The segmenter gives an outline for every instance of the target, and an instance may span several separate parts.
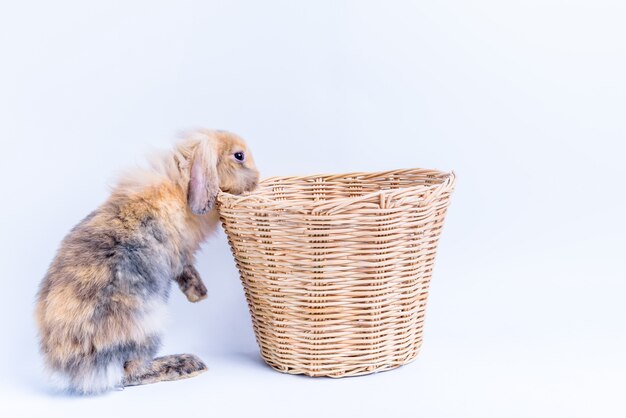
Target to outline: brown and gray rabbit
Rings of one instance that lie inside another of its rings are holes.
[[[193,265],[195,252],[200,244],[217,225],[218,219],[214,204],[218,189],[236,194],[251,190],[258,184],[258,172],[244,141],[234,134],[222,131],[198,131],[177,144],[173,150],[151,161],[151,168],[128,174],[115,186],[109,199],[72,229],[63,241],[41,284],[37,297],[36,320],[39,328],[41,348],[46,365],[61,388],[80,393],[98,393],[114,388],[192,377],[206,370],[205,364],[194,355],[184,354],[154,358],[159,347],[165,306],[173,279],[192,303],[206,298],[206,289]]]

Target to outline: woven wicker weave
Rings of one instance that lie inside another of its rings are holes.
[[[218,196],[220,216],[239,269],[262,357],[273,368],[288,373],[337,377],[358,375],[395,368],[415,359],[421,345],[424,314],[437,243],[455,180],[454,174],[422,169],[409,169],[384,172],[296,177],[275,177],[264,180],[255,192],[241,197],[223,193]]]

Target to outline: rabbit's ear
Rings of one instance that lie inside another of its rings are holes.
[[[217,156],[212,144],[208,141],[201,141],[196,148],[194,153],[190,171],[190,178],[188,188],[188,204],[192,212],[199,215],[204,214],[213,208],[219,189],[219,182],[217,172]]]

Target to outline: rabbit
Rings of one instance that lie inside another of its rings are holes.
[[[172,281],[176,282],[189,301],[197,302],[207,297],[207,290],[194,266],[194,254],[203,240],[216,228],[219,219],[214,206],[218,189],[235,194],[252,190],[258,185],[259,173],[244,141],[236,135],[225,131],[200,130],[191,134],[177,144],[172,151],[161,154],[151,161],[150,168],[126,173],[112,189],[110,197],[98,208],[76,225],[64,239],[39,288],[36,299],[36,319],[44,362],[60,389],[81,394],[97,394],[115,388],[188,378],[206,371],[207,367],[198,357],[188,354],[155,357],[160,344],[164,315]]]

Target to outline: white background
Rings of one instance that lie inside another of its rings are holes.
[[[70,416],[359,417],[625,417],[626,329],[625,213],[626,5],[623,0],[435,1],[408,2],[320,1],[209,1],[3,2],[0,8],[0,182],[2,201],[0,212],[2,287],[0,294],[0,416]],[[152,148],[168,147],[178,131],[196,127],[225,128],[246,137],[264,176],[420,167],[457,171],[458,183],[441,242],[429,300],[423,349],[416,362],[388,373],[338,380],[283,375],[264,365],[259,357],[239,279],[222,230],[203,248],[198,267],[210,290],[209,300],[192,306],[176,291],[171,298],[171,317],[162,353],[191,352],[203,357],[211,371],[191,380],[132,388],[102,396],[82,398],[58,395],[48,389],[41,370],[32,315],[35,290],[65,233],[107,197],[107,187],[120,169],[140,163]]]

